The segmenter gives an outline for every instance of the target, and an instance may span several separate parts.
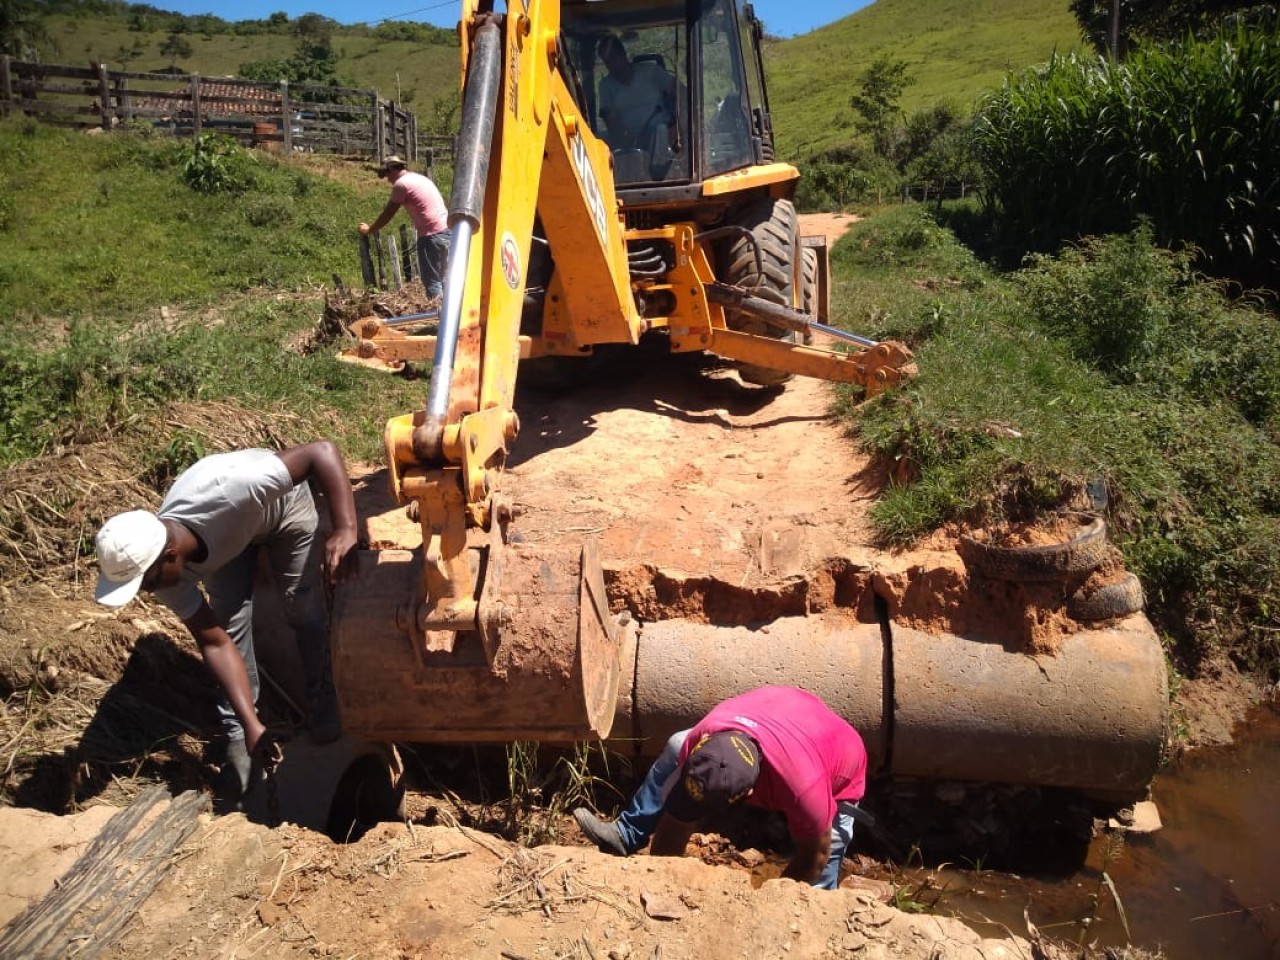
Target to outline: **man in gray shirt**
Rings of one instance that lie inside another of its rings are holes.
[[[95,599],[111,608],[124,605],[142,589],[152,593],[174,611],[192,633],[204,660],[223,691],[219,711],[228,740],[228,762],[219,778],[218,793],[233,798],[248,789],[252,757],[265,764],[278,760],[278,747],[256,713],[259,684],[252,629],[252,595],[259,548],[265,549],[273,575],[282,591],[287,620],[293,629],[307,678],[312,739],[322,743],[338,739],[341,728],[328,660],[328,631],[323,576],[335,585],[357,540],[354,498],[343,459],[332,441],[318,441],[280,451],[253,449],[204,457],[176,479],[157,513],[138,510],[117,515],[104,524],[97,537],[100,574]],[[327,500],[333,528],[322,544],[317,536],[318,516],[308,483],[312,478]]]
[[[600,81],[600,115],[607,128],[606,138],[611,148],[639,148],[647,151],[652,149],[655,129],[669,125],[674,120],[674,104],[677,91],[675,78],[658,64],[647,59],[634,64],[619,38],[611,34],[603,37],[598,45],[598,53],[608,72]]]

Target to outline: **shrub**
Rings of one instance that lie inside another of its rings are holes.
[[[253,183],[253,157],[232,139],[220,134],[202,134],[185,149],[181,178],[193,189],[206,194],[241,192]]]
[[[1127,235],[1086,239],[1081,245],[1065,249],[1058,257],[1032,256],[1028,268],[1017,277],[1017,286],[1035,320],[1068,345],[1075,357],[1101,369],[1113,382],[1144,385],[1164,397],[1214,404],[1226,402],[1237,416],[1256,426],[1274,425],[1280,412],[1280,323],[1274,314],[1230,301],[1217,286],[1195,277],[1189,252],[1173,253],[1155,246],[1148,226]]]
[[[1032,256],[1029,269],[1017,279],[1034,315],[1049,331],[1069,345],[1076,357],[1093,363],[1118,382],[1135,382],[1170,339],[1171,313],[1168,292],[1188,274],[1188,256],[1153,250],[1149,229],[1145,227],[1131,235],[1112,239],[1086,238],[1080,247],[1064,249],[1059,257]]]

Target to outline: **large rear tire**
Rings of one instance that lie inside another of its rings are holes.
[[[787,307],[793,307],[795,266],[800,249],[797,215],[792,201],[765,197],[751,203],[732,217],[730,222],[749,231],[754,242],[741,237],[726,242],[719,254],[721,279],[726,283],[749,291],[753,295]],[[730,329],[791,341],[795,339],[794,331],[771,325],[760,319],[744,313],[730,310],[725,317]],[[744,381],[761,385],[778,385],[790,379],[790,374],[751,364],[741,364],[738,371]],[[761,262],[758,270],[754,253],[759,248]]]
[[[818,301],[818,251],[810,247],[802,247],[800,309],[813,320],[817,321]],[[812,331],[806,331],[803,338],[805,345],[811,345],[813,341]]]

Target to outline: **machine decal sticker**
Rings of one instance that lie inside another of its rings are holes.
[[[505,279],[509,287],[513,290],[518,289],[520,278],[520,257],[519,250],[513,235],[509,232],[505,232],[500,247],[501,268]]]
[[[583,192],[598,234],[602,241],[607,241],[607,213],[601,192],[588,156],[583,136],[572,136],[573,141],[571,153],[574,165],[583,187]]]
[[[513,41],[509,46],[508,67],[508,110],[513,118],[518,117],[519,91],[519,63],[521,54],[520,45]]]

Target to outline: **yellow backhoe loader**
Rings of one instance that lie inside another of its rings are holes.
[[[736,363],[743,380],[768,384],[801,375],[859,384],[871,395],[913,374],[912,356],[902,345],[865,340],[826,325],[826,248],[800,238],[792,199],[800,172],[776,158],[761,55],[762,30],[750,7],[733,0],[509,0],[501,15],[479,0],[463,0],[461,20],[463,107],[449,217],[451,237],[443,301],[433,336],[410,334],[394,321],[362,321],[354,355],[384,362],[431,361],[431,379],[424,409],[391,419],[384,435],[393,494],[421,526],[421,549],[362,551],[356,580],[339,591],[334,614],[334,677],[346,729],[375,741],[571,741],[621,735],[656,747],[723,697],[764,682],[791,682],[817,692],[863,732],[877,771],[962,779],[994,779],[1130,792],[1144,788],[1155,769],[1168,713],[1160,645],[1145,618],[1069,637],[1059,657],[1035,659],[992,643],[815,615],[773,624],[768,632],[700,625],[626,624],[611,613],[597,550],[593,543],[532,546],[508,536],[513,511],[500,493],[504,465],[521,428],[513,403],[517,377],[538,364],[585,363],[597,347],[663,337],[670,352],[708,351]],[[810,345],[814,330],[853,347],[846,353]],[[1113,694],[1125,707],[1099,713],[1095,704]]]

